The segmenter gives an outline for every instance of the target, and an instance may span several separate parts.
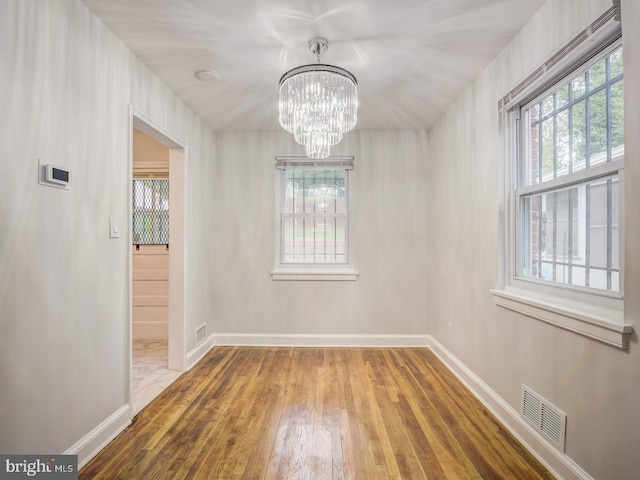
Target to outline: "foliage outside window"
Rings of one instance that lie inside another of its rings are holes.
[[[621,292],[620,264],[620,200],[624,153],[623,108],[623,77],[622,48],[619,42],[614,45],[521,108],[519,117],[520,153],[517,172],[516,204],[517,218],[517,275],[526,278],[615,293]]]

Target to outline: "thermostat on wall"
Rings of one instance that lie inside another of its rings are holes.
[[[46,167],[45,180],[52,183],[56,183],[62,185],[68,185],[70,180],[70,171],[61,167],[50,164],[47,164]]]
[[[40,171],[39,180],[39,184],[61,188],[67,188],[70,183],[70,169],[61,166],[50,164],[41,164],[39,160],[39,167]]]

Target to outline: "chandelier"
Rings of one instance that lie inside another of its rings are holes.
[[[306,147],[306,153],[308,157],[316,159],[327,158],[330,153],[330,146],[336,144],[341,140],[344,133],[353,129],[357,121],[357,82],[355,76],[343,68],[320,63],[320,56],[328,50],[327,39],[315,38],[309,41],[309,49],[317,58],[318,63],[300,66],[286,72],[281,78],[279,84],[279,120],[282,127],[294,135],[295,140]]]

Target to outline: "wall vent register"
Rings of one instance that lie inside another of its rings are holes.
[[[522,388],[521,405],[521,414],[531,425],[557,448],[564,453],[565,443],[566,414],[561,411],[527,386],[523,384]]]
[[[196,346],[200,345],[206,338],[207,336],[207,324],[205,323],[197,327],[195,332],[196,336]]]

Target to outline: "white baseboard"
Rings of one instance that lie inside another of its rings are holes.
[[[558,450],[546,440],[522,419],[519,413],[479,377],[429,334],[427,345],[440,359],[505,427],[555,476],[560,479],[593,480],[593,478],[568,456]]]
[[[303,334],[214,334],[209,336],[199,345],[190,351],[186,357],[186,370],[190,369],[208,353],[215,345],[256,346],[345,347],[415,347],[425,347],[428,343],[428,335],[325,335]],[[127,403],[121,407],[90,432],[63,453],[67,455],[78,455],[78,469],[82,468],[101,450],[119,434],[131,424],[132,416],[131,406]]]
[[[87,463],[101,450],[118,435],[128,427],[131,423],[132,414],[130,405],[127,403],[121,407],[91,431],[63,453],[66,455],[78,455],[78,469],[82,468]]]
[[[186,358],[186,371],[188,371],[210,351],[213,346],[217,344],[213,335],[210,335],[199,345],[187,353]]]
[[[372,334],[368,335],[352,334],[213,334],[214,345],[235,346],[272,346],[295,347],[423,347],[427,345],[428,335],[398,335]]]
[[[200,345],[187,353],[187,371],[191,368],[209,352],[214,345],[254,346],[348,347],[429,347],[501,423],[541,462],[559,479],[595,480],[569,457],[556,449],[521,418],[519,413],[456,357],[430,335],[325,335],[303,334],[212,334]],[[69,455],[78,455],[78,468],[80,469],[111,441],[131,424],[132,412],[129,404],[125,404],[62,454]]]

